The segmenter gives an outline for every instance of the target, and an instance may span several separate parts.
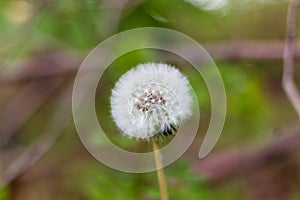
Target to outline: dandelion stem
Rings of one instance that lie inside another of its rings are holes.
[[[160,154],[158,146],[154,138],[151,138],[153,145],[154,154],[156,167],[157,169],[157,174],[159,186],[160,188],[161,200],[169,200],[167,188],[167,185],[165,176],[163,168]]]

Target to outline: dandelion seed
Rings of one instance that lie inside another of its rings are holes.
[[[149,139],[150,137],[159,136],[163,137],[175,134],[182,121],[188,118],[191,114],[191,102],[192,104],[191,88],[186,77],[181,74],[177,69],[166,64],[149,63],[147,64],[140,64],[123,75],[116,84],[112,92],[111,101],[111,111],[115,122],[122,132],[128,136],[143,139]]]

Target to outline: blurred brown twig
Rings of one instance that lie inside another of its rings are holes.
[[[225,43],[217,43],[203,44],[203,46],[208,52],[214,60],[235,61],[246,60],[269,61],[278,59],[282,59],[283,51],[283,42],[271,41],[267,42],[261,41],[232,41]],[[51,64],[53,65],[46,68],[49,70],[39,71],[41,70],[33,70],[29,73],[22,73],[22,75],[17,74],[13,74],[9,76],[4,76],[0,77],[0,85],[22,84],[29,81],[38,79],[49,78],[58,76],[75,75],[80,65],[80,61],[84,58],[76,54],[65,52],[47,52],[47,56],[41,55],[29,59],[28,63],[37,63],[41,60],[53,60],[59,61],[59,65],[60,67],[53,68],[53,66],[58,65],[57,61]],[[180,48],[189,53],[192,60],[196,62],[201,63],[201,59],[199,57],[191,47],[181,45]],[[295,46],[294,56],[296,59],[300,59],[300,43]],[[167,56],[163,58],[167,61],[180,61],[180,59],[176,60],[175,56],[169,57]]]
[[[1,184],[8,184],[15,180],[44,155],[54,143],[59,135],[64,131],[71,117],[70,104],[70,93],[72,85],[69,78],[68,74],[63,73],[57,76],[49,78],[48,74],[55,74],[59,68],[60,72],[75,66],[73,62],[78,63],[76,57],[69,58],[65,53],[57,54],[41,54],[30,59],[23,63],[19,71],[12,75],[10,78],[11,83],[15,83],[13,88],[18,88],[17,90],[13,89],[13,96],[7,98],[5,107],[0,111],[1,123],[1,148],[0,150],[2,166],[1,175]],[[57,110],[45,129],[40,135],[34,144],[27,148],[19,155],[15,157],[13,152],[20,147],[17,141],[12,141],[14,135],[20,132],[19,130],[37,110],[49,104],[51,102],[58,102]],[[4,162],[2,159],[9,158]]]
[[[7,166],[6,169],[3,169],[1,178],[2,184],[6,185],[10,183],[17,178],[23,173],[32,165],[41,158],[41,156],[45,154],[64,130],[65,130],[71,119],[70,113],[69,109],[70,105],[69,99],[65,95],[59,102],[60,105],[57,106],[57,110],[52,119],[47,126],[45,130],[31,147],[28,148],[24,151]]]
[[[69,77],[66,71],[71,68],[76,70],[76,65],[78,62],[77,56],[70,53],[67,54],[63,52],[59,54],[55,53],[51,54],[45,53],[41,53],[33,58],[27,60],[21,65],[20,70],[5,78],[2,78],[4,86],[8,84],[7,86],[15,85],[17,89],[14,95],[8,99],[0,99],[7,102],[4,107],[0,111],[0,147],[7,145],[16,132],[22,127],[33,114],[50,100],[58,94],[61,90],[65,88]],[[55,75],[50,78],[48,77],[51,75]]]
[[[282,85],[285,92],[287,96],[294,108],[298,115],[300,121],[300,95],[295,84],[294,79],[294,69],[296,50],[296,45],[295,41],[297,28],[297,18],[298,14],[299,0],[291,0],[289,4],[289,7],[287,17],[287,21],[286,38],[284,47],[283,62],[284,60],[283,72]]]
[[[253,199],[261,200],[261,199],[265,200],[286,199],[288,194],[295,188],[300,179],[300,145],[299,147],[300,139],[299,127],[297,132],[291,136],[285,137],[280,140],[258,150],[251,148],[239,148],[229,149],[220,153],[217,153],[206,158],[198,161],[194,164],[194,170],[198,173],[205,176],[207,181],[212,185],[219,184],[224,182],[228,183],[228,180],[234,180],[234,178],[239,178],[246,181],[248,185],[247,189],[254,198]]]

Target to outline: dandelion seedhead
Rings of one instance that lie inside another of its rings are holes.
[[[181,74],[177,69],[166,64],[149,63],[147,64],[140,64],[123,75],[116,84],[112,92],[111,101],[111,111],[115,122],[122,132],[128,136],[143,139],[148,139],[152,137],[174,135],[184,119],[188,118],[191,114],[191,102],[192,104],[191,88],[186,77]]]

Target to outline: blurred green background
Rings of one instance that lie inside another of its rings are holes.
[[[98,200],[106,199],[123,200],[135,199],[146,200],[159,199],[159,190],[155,173],[131,174],[116,171],[103,165],[92,157],[82,145],[71,120],[64,123],[60,118],[62,114],[58,112],[62,106],[68,119],[72,117],[70,101],[74,77],[82,61],[95,46],[105,39],[115,34],[132,28],[152,26],[168,28],[185,33],[203,45],[216,63],[222,76],[226,89],[228,104],[226,122],[221,136],[216,146],[206,159],[199,160],[197,155],[210,119],[210,100],[205,84],[200,76],[196,75],[190,65],[184,61],[165,59],[167,53],[153,50],[140,50],[128,53],[117,59],[105,73],[99,84],[96,96],[96,107],[99,119],[110,139],[122,148],[137,152],[148,151],[151,145],[121,136],[114,124],[109,113],[109,96],[114,83],[124,72],[142,62],[166,62],[176,66],[187,75],[192,85],[197,85],[196,93],[201,111],[201,122],[197,138],[189,149],[181,158],[165,169],[171,200],[221,199],[225,200],[254,199],[299,199],[300,175],[299,152],[281,152],[275,145],[286,138],[296,135],[299,131],[296,115],[281,88],[282,64],[281,56],[286,27],[287,1],[281,0],[113,0],[27,0],[0,0],[0,123],[1,127],[0,166],[0,189],[0,200],[14,199],[31,200],[40,199],[79,200],[83,199]],[[274,146],[279,152],[274,157],[260,156]],[[299,86],[300,71],[296,69],[295,79]],[[60,123],[51,124],[57,116]]]

